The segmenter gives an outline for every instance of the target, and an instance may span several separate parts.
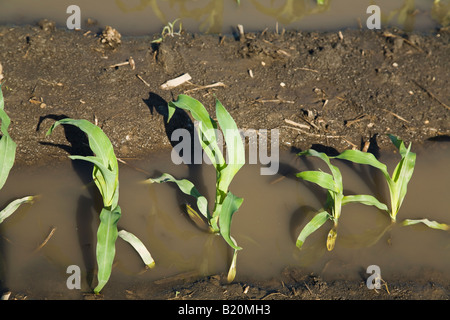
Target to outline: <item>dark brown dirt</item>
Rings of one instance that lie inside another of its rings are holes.
[[[56,118],[65,116],[96,121],[113,143],[117,156],[121,158],[143,158],[153,152],[171,147],[168,135],[171,126],[164,123],[165,105],[179,94],[185,93],[201,101],[212,114],[215,96],[228,109],[240,128],[257,129],[280,129],[280,146],[287,149],[303,150],[315,145],[339,152],[349,148],[360,148],[368,140],[372,149],[393,150],[386,133],[398,135],[405,141],[420,144],[430,139],[448,140],[450,135],[449,80],[450,61],[448,57],[450,33],[444,30],[431,34],[405,33],[399,30],[342,30],[342,37],[336,32],[325,33],[299,32],[247,34],[241,39],[230,36],[187,34],[165,38],[161,45],[153,44],[150,37],[122,38],[121,44],[103,45],[98,34],[47,28],[40,26],[0,27],[0,62],[3,66],[5,107],[12,120],[11,135],[18,145],[16,166],[44,166],[56,161],[67,160],[67,151],[54,145],[68,145],[61,129],[48,138],[44,135]],[[365,287],[365,275],[358,281],[344,280],[330,282],[296,268],[288,268],[279,278],[262,282],[250,279],[247,283],[224,284],[220,276],[170,281],[157,285],[135,284],[114,295],[104,295],[104,299],[345,299],[450,299],[450,282],[432,271],[423,270],[421,279],[404,279],[401,275],[376,292]],[[161,84],[184,73],[192,75],[191,82],[169,90],[160,89]],[[134,59],[135,69],[128,65],[110,67],[128,60]],[[27,297],[38,299],[59,297],[42,297],[27,291]],[[225,87],[201,88],[221,81]],[[310,128],[293,126],[284,120],[292,121]],[[13,293],[12,297],[21,298],[21,293]]]

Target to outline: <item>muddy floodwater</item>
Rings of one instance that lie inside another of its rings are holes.
[[[420,225],[406,227],[396,226],[385,232],[390,223],[388,216],[375,208],[357,204],[344,205],[339,224],[337,243],[333,252],[326,251],[325,242],[331,224],[326,224],[306,240],[302,252],[295,247],[295,241],[300,230],[325,201],[325,191],[295,177],[295,173],[304,170],[326,169],[320,161],[285,152],[281,154],[278,174],[262,176],[259,165],[245,165],[235,178],[230,188],[235,195],[245,198],[241,209],[233,216],[232,235],[243,249],[238,256],[236,281],[277,277],[285,267],[300,266],[328,280],[344,279],[359,281],[369,265],[378,265],[384,280],[400,274],[412,277],[424,270],[432,270],[443,274],[450,269],[450,234]],[[69,298],[91,291],[96,282],[95,265],[96,230],[102,202],[95,187],[90,181],[90,166],[84,163],[67,160],[57,165],[35,168],[27,167],[14,169],[0,197],[2,205],[14,198],[37,193],[41,196],[34,204],[23,206],[0,226],[1,269],[3,284],[15,292],[33,291],[37,297],[44,298],[51,293],[53,297]],[[111,279],[103,291],[113,297],[116,288],[125,288],[135,282],[147,283],[150,287],[179,276],[189,279],[226,272],[231,258],[231,252],[221,237],[205,233],[187,219],[180,206],[193,200],[179,192],[173,184],[144,184],[145,179],[167,172],[179,178],[190,178],[209,200],[214,197],[215,175],[212,167],[205,164],[192,167],[172,164],[169,152],[152,156],[147,160],[127,160],[130,165],[120,165],[120,205],[123,213],[118,226],[137,235],[150,250],[156,262],[155,269],[145,270],[141,260],[132,248],[119,238],[116,244],[116,257]],[[450,223],[450,213],[447,205],[450,186],[450,173],[449,166],[450,146],[448,142],[434,142],[412,150],[418,153],[416,167],[397,220],[425,218]],[[342,172],[345,194],[372,194],[389,204],[386,184],[378,172],[336,161]],[[81,290],[68,290],[66,268],[71,265],[80,266],[82,282]],[[383,153],[380,157],[391,172],[399,160],[399,155]],[[52,235],[44,245],[40,246],[53,229]]]
[[[53,20],[61,27],[66,27],[66,21],[72,12],[66,13],[68,7],[75,4],[80,8],[82,23],[81,28],[111,25],[127,35],[144,35],[161,32],[162,26],[177,19],[182,21],[184,29],[192,32],[231,33],[238,23],[244,25],[246,31],[254,32],[266,29],[272,30],[285,28],[298,30],[311,31],[337,30],[341,28],[354,28],[360,25],[364,26],[369,15],[366,13],[368,6],[376,4],[380,7],[384,26],[397,26],[409,31],[415,30],[428,31],[432,30],[445,20],[446,9],[445,4],[434,4],[429,0],[401,1],[379,0],[375,1],[333,0],[325,0],[323,5],[317,5],[316,0],[251,0],[241,1],[239,6],[235,0],[129,0],[110,0],[94,1],[82,0],[74,1],[48,0],[42,1],[22,0],[4,2],[0,15],[0,22],[14,24],[32,24],[44,18]]]

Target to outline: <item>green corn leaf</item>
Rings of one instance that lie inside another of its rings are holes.
[[[342,193],[343,189],[342,184],[342,176],[339,169],[335,166],[331,164],[330,159],[325,153],[318,152],[313,149],[309,149],[298,154],[299,156],[304,155],[317,157],[323,160],[328,166],[332,174],[333,178],[335,182],[335,189],[339,190],[334,192],[337,192]]]
[[[159,183],[172,182],[176,183],[180,190],[185,194],[193,196],[197,201],[197,206],[203,216],[207,219],[211,218],[208,211],[208,204],[207,199],[198,192],[193,183],[186,179],[177,180],[170,174],[165,173],[158,178],[148,179],[147,181],[151,183]]]
[[[144,263],[148,268],[152,268],[155,266],[155,262],[147,248],[145,246],[139,238],[138,238],[133,234],[124,230],[122,230],[118,232],[118,236],[131,245],[138,253],[142,259]]]
[[[243,142],[239,131],[235,122],[229,113],[223,106],[219,100],[216,100],[216,114],[218,122],[223,133],[226,144],[228,162],[225,168],[220,171],[218,186],[219,190],[224,194],[228,193],[228,188],[233,178],[245,163],[245,151]]]
[[[342,205],[344,205],[350,203],[362,203],[362,204],[374,206],[381,210],[389,212],[389,210],[387,206],[379,201],[374,197],[370,195],[350,195],[348,196],[344,196],[342,200]]]
[[[118,206],[111,211],[105,208],[103,208],[100,214],[100,224],[97,233],[97,245],[96,252],[98,268],[98,284],[94,291],[97,295],[101,291],[108,281],[111,274],[112,266],[115,255],[115,244],[118,234],[117,224],[121,214],[121,208]]]
[[[390,176],[387,170],[386,165],[377,160],[375,156],[371,153],[365,152],[358,150],[346,150],[337,156],[331,158],[346,160],[360,164],[370,165],[381,170],[386,179],[390,180]]]
[[[35,197],[31,196],[27,196],[20,199],[17,199],[8,204],[4,209],[0,211],[0,224],[7,218],[16,211],[19,207],[21,205],[25,203],[32,203]]]
[[[232,168],[232,173],[234,176],[245,163],[245,151],[243,142],[239,131],[235,122],[229,113],[224,107],[219,100],[216,100],[216,116],[221,129],[223,133],[227,148],[227,152],[228,162],[227,167]]]
[[[318,171],[303,171],[301,172],[296,174],[296,176],[302,179],[316,184],[328,190],[330,190],[336,193],[339,193],[339,188],[337,187],[332,175],[329,174],[324,172]]]
[[[70,159],[75,160],[82,160],[90,162],[95,165],[93,172],[94,181],[100,192],[102,196],[105,207],[109,207],[113,208],[118,205],[114,201],[114,197],[117,192],[116,178],[116,174],[105,167],[103,163],[98,157],[88,156],[69,156]],[[100,172],[101,174],[97,173]]]
[[[109,207],[113,208],[118,204],[114,201],[118,199],[118,164],[113,147],[109,139],[103,131],[99,127],[84,119],[77,120],[67,118],[55,122],[50,128],[47,133],[49,136],[57,126],[61,124],[67,124],[74,125],[87,134],[91,151],[97,156],[93,157],[70,156],[71,159],[79,159],[88,161],[94,163],[93,178],[102,195],[105,207]]]
[[[224,165],[225,161],[217,142],[216,131],[217,125],[215,121],[211,119],[206,109],[200,102],[193,98],[186,95],[179,95],[176,101],[168,103],[169,113],[168,120],[169,122],[174,113],[176,108],[177,107],[191,112],[193,118],[199,122],[198,132],[200,141],[203,149],[217,170]]]
[[[1,128],[2,136],[0,142],[0,189],[3,187],[7,179],[11,169],[14,163],[16,150],[16,145],[8,133],[8,129],[11,121],[8,115],[4,110],[4,99],[0,84],[0,114]]]
[[[303,245],[307,237],[314,232],[324,224],[327,220],[331,219],[331,217],[327,211],[322,211],[318,213],[306,224],[306,225],[302,230],[299,235],[296,242],[296,246],[300,249]]]
[[[3,135],[0,141],[0,190],[4,186],[14,163],[16,150],[16,145],[9,135]],[[2,116],[3,110],[0,110],[0,117]],[[2,126],[3,128],[3,123]]]
[[[239,208],[243,202],[243,198],[240,198],[234,195],[229,191],[222,205],[221,209],[219,213],[219,225],[220,233],[224,239],[233,249],[237,250],[241,250],[242,248],[236,245],[234,241],[231,238],[230,233],[232,216]]]
[[[407,150],[405,146],[403,141],[394,135],[390,134],[388,134],[388,136],[393,144],[398,149],[401,156],[404,157],[409,150]]]
[[[117,160],[115,156],[113,147],[109,139],[103,131],[97,126],[87,120],[81,119],[76,120],[67,118],[55,122],[49,130],[48,129],[47,135],[50,135],[55,128],[60,124],[68,124],[76,126],[87,134],[90,148],[95,155],[100,158],[103,163],[105,167],[114,172],[118,172],[118,165]]]
[[[405,219],[402,223],[403,226],[408,226],[420,223],[422,223],[431,228],[441,230],[447,231],[450,230],[450,226],[446,224],[435,222],[437,221],[431,221],[427,219],[416,219],[418,220],[410,219]]]
[[[411,143],[408,148],[409,149],[404,148],[403,142],[398,150],[404,149],[404,152],[400,151],[402,155],[402,159],[401,160],[395,169],[392,178],[395,184],[395,200],[396,198],[395,207],[392,211],[394,215],[398,212],[406,195],[407,191],[407,186],[409,182],[412,177],[414,171],[416,158],[416,154],[410,151]]]

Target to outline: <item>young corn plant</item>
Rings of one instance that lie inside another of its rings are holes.
[[[401,158],[391,176],[389,173],[386,165],[377,160],[373,154],[364,152],[357,150],[347,150],[343,152],[335,158],[349,161],[360,164],[370,165],[380,170],[385,178],[388,186],[390,197],[390,208],[385,210],[388,213],[392,223],[396,222],[398,213],[406,195],[408,184],[413,174],[416,160],[416,154],[411,151],[411,143],[407,148],[402,140],[395,136],[390,134],[389,137],[392,142],[398,150],[401,156]],[[427,219],[421,219],[415,220],[407,219],[402,222],[402,225],[411,225],[419,223],[423,223],[431,228],[445,230],[449,230],[449,226],[445,224],[441,224]]]
[[[194,119],[198,121],[198,135],[202,148],[215,168],[216,174],[216,190],[214,208],[212,214],[209,212],[207,199],[198,192],[193,183],[186,179],[178,180],[166,173],[158,178],[147,180],[152,183],[174,182],[183,193],[193,196],[197,202],[197,207],[200,212],[200,214],[191,207],[187,207],[189,216],[195,221],[206,221],[210,232],[221,235],[226,242],[234,251],[232,260],[228,275],[228,281],[230,282],[234,280],[236,273],[236,264],[237,252],[241,249],[231,235],[230,229],[233,214],[239,209],[243,201],[243,199],[232,194],[228,189],[232,180],[245,162],[245,152],[243,143],[239,132],[235,122],[228,112],[218,100],[216,100],[216,115],[218,123],[211,118],[203,105],[195,99],[185,95],[179,95],[177,101],[168,103],[169,113],[168,120],[169,122],[177,107],[191,112]],[[226,143],[227,149],[228,162],[226,162],[217,142],[216,129],[220,126]]]
[[[329,251],[333,250],[337,236],[338,221],[342,210],[342,206],[351,203],[358,202],[367,205],[371,205],[383,210],[387,209],[386,205],[381,203],[377,199],[370,195],[350,195],[344,196],[343,191],[342,175],[339,169],[335,166],[331,164],[330,159],[325,153],[318,152],[312,149],[297,154],[300,156],[304,155],[317,157],[321,159],[326,163],[332,174],[320,171],[304,171],[296,174],[298,178],[314,183],[327,190],[327,199],[323,210],[320,210],[302,230],[297,238],[296,245],[299,249],[302,247],[307,237],[329,220],[333,221],[333,227],[328,233],[326,245]]]
[[[118,236],[129,243],[140,255],[147,267],[152,268],[155,263],[149,252],[138,238],[132,234],[124,230],[118,231],[117,223],[121,215],[121,209],[118,204],[119,196],[119,169],[117,160],[111,142],[102,130],[97,126],[86,120],[76,120],[67,118],[55,122],[46,133],[48,137],[58,125],[74,125],[87,134],[90,147],[95,156],[81,156],[73,155],[68,157],[73,160],[84,160],[93,164],[93,179],[103,199],[103,207],[100,214],[100,223],[97,232],[97,238],[96,255],[98,267],[98,284],[93,291],[97,294],[100,292],[109,280],[115,255],[115,243]]]
[[[2,136],[0,140],[0,190],[4,186],[15,160],[15,155],[17,146],[8,133],[8,129],[11,121],[4,109],[4,99],[0,83],[0,113],[1,129]],[[35,196],[27,196],[13,201],[0,211],[0,224],[7,218],[13,214],[22,204],[26,203],[30,203],[34,201]]]
[[[152,41],[152,43],[161,43],[167,35],[168,36],[174,37],[174,35],[181,35],[182,29],[182,22],[178,20],[180,20],[181,19],[176,19],[172,22],[167,22],[169,23],[165,26],[164,27],[161,33],[161,37],[157,39]],[[177,32],[173,31],[175,30],[175,25],[178,21],[179,23],[179,31]]]

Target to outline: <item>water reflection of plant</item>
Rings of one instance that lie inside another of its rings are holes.
[[[388,14],[381,14],[383,23],[391,23],[397,16],[397,23],[402,26],[405,31],[413,31],[418,11],[416,7],[415,0],[404,0],[403,4],[398,8],[389,12]],[[450,25],[450,1],[446,0],[434,0],[431,9],[430,7],[432,19],[436,21],[444,27]]]
[[[200,32],[221,33],[223,24],[225,0],[195,1],[179,0],[140,0],[139,4],[134,6],[127,6],[123,0],[114,0],[119,9],[125,13],[139,11],[143,11],[145,8],[150,7],[159,20],[164,24],[168,24],[168,18],[161,8],[161,3],[164,1],[170,6],[171,13],[181,19],[190,18],[200,23],[199,28]],[[315,3],[307,0],[286,0],[285,4],[280,7],[274,7],[274,0],[268,7],[256,0],[252,0],[251,2],[257,10],[264,14],[274,18],[280,23],[287,24],[297,21],[307,15],[319,13],[328,10],[330,0],[319,0]],[[241,1],[232,0],[239,6]]]
[[[274,7],[274,1],[272,0],[269,8],[263,5],[257,0],[251,0],[252,4],[254,5],[257,10],[267,15],[275,18],[279,22],[285,24],[289,24],[293,22],[297,21],[303,18],[304,16],[324,12],[328,10],[330,5],[330,0],[317,1],[318,5],[314,4],[310,1],[306,0],[286,0],[283,6],[278,7]]]
[[[119,9],[123,12],[127,13],[129,12],[142,11],[147,7],[149,6],[161,22],[165,23],[169,22],[168,21],[165,15],[161,10],[158,5],[157,0],[140,0],[140,2],[137,6],[131,7],[130,8],[125,5],[122,0],[115,0],[115,2]]]
[[[431,14],[432,18],[438,22],[444,27],[446,27],[450,25],[450,1],[446,0],[442,1],[438,0],[434,0],[434,2],[431,10]]]
[[[180,18],[191,18],[200,23],[199,29],[203,32],[210,32],[217,33],[221,32],[223,22],[224,0],[212,0],[208,2],[202,7],[192,8],[188,5],[194,1],[178,0],[162,0],[168,2],[172,12],[175,6],[179,8],[177,16]],[[150,7],[159,20],[165,24],[168,24],[168,19],[160,7],[161,0],[158,4],[158,0],[140,0],[139,4],[133,7],[127,7],[122,0],[115,0],[116,4],[122,12],[126,12],[143,11],[146,7]]]

